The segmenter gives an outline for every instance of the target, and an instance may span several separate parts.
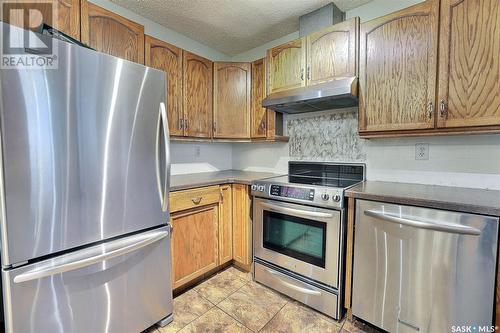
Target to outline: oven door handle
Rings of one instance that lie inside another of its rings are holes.
[[[321,295],[321,292],[317,290],[301,287],[291,283],[283,280],[283,278],[287,278],[287,276],[281,273],[268,269],[266,269],[266,271],[276,278],[277,281],[283,285],[289,288],[300,292],[305,294],[318,296]]]
[[[291,208],[274,205],[266,203],[261,203],[261,206],[268,209],[279,213],[298,214],[311,217],[318,218],[332,218],[334,214],[320,212],[310,211]]]

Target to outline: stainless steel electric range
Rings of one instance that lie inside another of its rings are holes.
[[[255,263],[254,276],[255,280],[297,300],[336,319],[341,319],[342,313],[344,266],[345,233],[344,190],[364,180],[365,176],[365,165],[359,164],[319,163],[307,162],[289,162],[289,175],[277,177],[252,182],[254,234],[254,255]]]

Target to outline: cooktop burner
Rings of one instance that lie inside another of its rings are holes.
[[[364,180],[365,168],[364,164],[348,164],[316,162],[289,162],[289,175],[270,178],[259,180],[252,183],[252,194],[255,196],[279,200],[297,202],[302,202],[309,205],[317,205],[327,207],[343,207],[343,199],[344,189],[352,186]]]

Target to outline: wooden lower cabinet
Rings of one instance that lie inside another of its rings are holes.
[[[233,250],[232,246],[233,242],[232,217],[233,206],[232,199],[232,189],[231,185],[221,185],[220,188],[219,218],[219,224],[218,228],[219,232],[218,240],[219,256],[219,265],[229,262],[233,259]]]
[[[179,287],[215,268],[218,266],[218,222],[219,208],[217,204],[176,213],[172,216],[171,223],[173,228],[171,248],[172,252],[172,281],[174,289]]]
[[[233,258],[236,263],[248,269],[252,262],[252,226],[250,214],[251,210],[251,198],[249,189],[247,185],[239,184],[233,184]]]
[[[170,196],[171,223],[173,228],[171,248],[172,254],[172,281],[174,289],[185,286],[217,268],[233,261],[240,267],[249,270],[252,262],[252,234],[250,215],[250,193],[248,185],[236,184],[225,184],[173,192]]]

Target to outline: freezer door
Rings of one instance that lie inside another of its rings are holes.
[[[93,242],[163,224],[168,223],[168,128],[165,109],[165,76],[162,72],[131,62],[59,41],[54,41],[59,57],[58,69],[1,70],[1,98],[0,111],[4,190],[3,194],[2,265],[9,265]]]
[[[352,300],[352,311],[354,315],[390,332],[415,333],[451,332],[464,325],[472,327],[488,327],[492,325],[495,288],[495,275],[497,251],[498,225],[498,218],[375,202],[358,200],[356,206]]]
[[[129,236],[17,269],[3,270],[2,274],[3,278],[6,332],[61,332],[123,332],[138,333],[172,313],[172,297],[170,267],[170,243],[169,226]]]

